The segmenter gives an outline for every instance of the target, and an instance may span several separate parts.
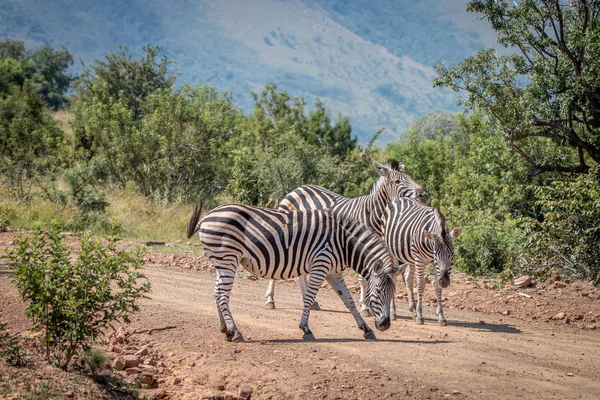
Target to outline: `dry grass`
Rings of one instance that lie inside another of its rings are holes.
[[[106,199],[110,204],[102,218],[103,223],[97,222],[84,227],[95,235],[103,236],[107,234],[106,228],[111,222],[120,228],[119,237],[129,240],[144,241],[148,240],[172,242],[187,241],[186,234],[187,223],[192,211],[192,206],[179,204],[165,205],[155,204],[131,188],[121,190],[115,190],[107,192]],[[31,229],[36,223],[48,227],[53,219],[57,219],[68,229],[73,230],[78,234],[77,221],[77,208],[70,203],[63,207],[38,196],[28,203],[19,202],[8,196],[0,194],[0,222],[8,219],[11,227],[19,229]]]

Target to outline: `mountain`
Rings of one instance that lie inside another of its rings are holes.
[[[128,46],[134,53],[147,43],[162,45],[181,73],[178,82],[208,83],[220,90],[233,91],[235,103],[247,112],[252,109],[251,91],[260,91],[266,83],[274,83],[295,96],[303,96],[310,105],[317,96],[334,112],[349,116],[355,133],[363,144],[381,127],[387,128],[381,143],[393,140],[408,127],[414,118],[434,110],[456,111],[456,95],[450,91],[432,88],[431,80],[436,76],[432,66],[437,62],[455,63],[483,48],[493,45],[493,36],[485,24],[464,11],[466,2],[455,0],[423,0],[418,2],[391,0],[192,0],[130,0],[126,1],[66,0],[3,0],[0,4],[0,36],[24,40],[32,47],[42,44],[65,47],[76,57],[87,64],[122,45]]]

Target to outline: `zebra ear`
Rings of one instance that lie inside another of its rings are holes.
[[[460,235],[462,231],[462,227],[458,227],[454,229],[450,232],[450,239],[452,240],[456,239]]]
[[[426,230],[423,231],[425,237],[429,240],[434,241],[436,241],[437,238],[435,237],[438,236]]]
[[[395,277],[405,271],[404,270],[403,266],[397,265],[393,267],[392,272],[392,273]]]
[[[405,167],[404,163],[400,162],[399,162],[397,167],[397,171],[402,172],[400,173],[405,173]]]
[[[373,161],[373,164],[378,174],[383,177],[387,177],[389,174],[389,168],[388,168],[385,166],[376,161]]]
[[[373,270],[376,275],[379,275],[383,273],[384,272],[384,268],[382,260],[380,260],[380,259],[376,261],[373,266]]]

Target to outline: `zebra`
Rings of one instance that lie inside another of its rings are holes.
[[[380,178],[372,186],[369,195],[350,199],[316,185],[302,185],[287,195],[280,203],[279,210],[285,211],[325,209],[337,213],[342,213],[358,221],[382,235],[381,224],[380,220],[388,203],[395,198],[408,197],[417,199],[425,204],[429,201],[429,194],[409,176],[405,172],[404,164],[396,160],[390,159],[383,165],[376,161],[372,162]],[[274,297],[274,280],[270,280],[265,294],[266,300],[265,307],[271,309],[275,308]],[[307,282],[305,277],[301,275],[299,282],[303,295],[306,290]],[[320,309],[319,304],[315,301],[312,309]]]
[[[453,242],[460,234],[463,229],[459,227],[449,232],[445,217],[438,208],[428,207],[412,199],[402,198],[393,201],[388,205],[383,218],[383,239],[397,261],[403,262],[402,270],[409,300],[409,309],[414,312],[416,324],[423,324],[422,300],[425,283],[426,266],[431,263],[435,263],[435,274],[434,285],[437,301],[437,311],[439,325],[446,325],[447,322],[443,314],[442,303],[442,288],[449,287],[454,253]],[[416,269],[417,281],[417,302],[415,307],[413,291],[413,276]],[[361,288],[361,300],[364,300],[365,282],[359,277]],[[395,305],[393,300],[390,312],[393,320],[395,315]],[[366,316],[370,315],[362,308],[361,315]]]
[[[380,236],[357,221],[322,210],[288,212],[243,205],[222,205],[208,212],[199,224],[201,206],[196,206],[188,224],[187,235],[189,239],[198,231],[206,255],[215,267],[217,276],[214,292],[220,321],[221,332],[225,333],[227,341],[242,342],[244,338],[234,323],[228,304],[236,269],[240,265],[258,277],[273,279],[288,279],[310,274],[304,298],[304,306],[299,327],[304,332],[303,339],[309,341],[316,340],[308,325],[310,308],[324,279],[331,285],[352,314],[365,339],[376,339],[375,335],[360,315],[342,277],[342,272],[346,265],[364,276],[368,283],[366,299],[375,316],[375,327],[382,332],[390,327],[390,303],[395,293],[394,265],[392,257]]]

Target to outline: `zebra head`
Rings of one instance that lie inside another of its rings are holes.
[[[434,262],[436,267],[435,280],[435,284],[445,288],[449,286],[451,281],[450,281],[454,252],[453,242],[460,234],[463,228],[459,227],[454,229],[448,233],[448,229],[446,223],[445,216],[440,212],[438,208],[434,208],[434,213],[437,223],[440,228],[440,234],[434,233],[424,230],[424,234],[427,239],[433,242],[434,254]]]
[[[429,203],[429,194],[418,184],[409,175],[405,174],[405,169],[404,164],[393,159],[387,161],[385,166],[376,161],[372,162],[375,168],[380,177],[371,188],[371,194],[373,194],[381,188],[383,188],[388,197],[387,200],[389,202],[397,198],[407,197],[415,199],[424,204]]]
[[[367,304],[375,316],[375,324],[377,329],[381,331],[387,330],[390,326],[390,309],[391,301],[395,295],[395,285],[394,268],[391,264],[385,268],[383,261],[380,259],[376,261],[371,274],[368,280],[368,286],[366,294],[366,300]]]

